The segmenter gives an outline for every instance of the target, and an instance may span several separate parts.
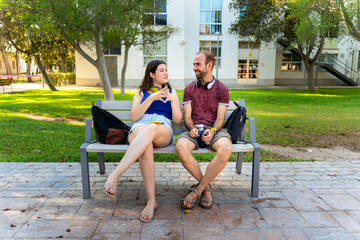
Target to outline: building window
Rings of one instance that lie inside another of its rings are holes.
[[[221,66],[221,41],[219,41],[219,56],[217,56],[217,41],[200,41],[200,51],[208,51],[214,54],[215,58],[215,62],[214,65],[216,65],[216,61],[219,61],[219,66]]]
[[[151,61],[156,59],[157,60],[161,60],[165,62],[166,64],[167,60],[167,40],[165,39],[162,40],[153,44],[145,44],[143,49],[144,59],[144,65],[146,65]]]
[[[106,55],[121,55],[121,47],[116,47],[118,48],[113,48],[105,49],[107,50],[103,53]]]
[[[255,42],[247,41],[239,41],[238,48],[241,49],[258,49],[260,48],[260,44]]]
[[[360,71],[360,50],[358,53],[358,59],[357,70]]]
[[[221,33],[222,31],[221,18],[222,20],[222,0],[200,0],[200,34],[214,34],[217,32]]]
[[[14,61],[12,61],[12,68],[15,69],[16,69],[16,62]]]
[[[167,21],[166,4],[166,0],[157,0],[155,1],[154,2],[154,8],[156,9],[156,13],[149,13],[149,19],[147,20],[149,25],[167,25]]]
[[[298,57],[290,53],[285,53],[283,54],[282,63],[282,67],[281,69],[285,71],[297,71],[301,70],[301,59]]]
[[[325,63],[333,68],[336,63],[336,61],[337,55],[335,54],[324,54],[326,55],[321,55],[318,60],[318,63]],[[323,70],[321,67],[318,69]]]

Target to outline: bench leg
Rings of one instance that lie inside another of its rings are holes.
[[[84,199],[88,199],[91,197],[90,194],[90,187],[89,172],[88,153],[86,152],[86,148],[89,144],[87,143],[85,143],[81,145],[80,150],[81,168],[82,184],[83,193],[83,197]]]
[[[241,152],[237,153],[236,164],[236,173],[241,174],[242,166],[243,159],[244,153],[239,153]]]
[[[253,153],[252,175],[251,194],[252,197],[257,198],[258,198],[259,192],[259,180],[260,162],[260,153],[261,149],[259,144],[255,143],[252,143],[255,149]]]
[[[105,172],[105,166],[104,157],[104,153],[100,152],[102,153],[97,153],[98,158],[99,170],[100,174],[104,174]]]

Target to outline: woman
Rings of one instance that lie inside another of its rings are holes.
[[[155,169],[153,155],[153,147],[164,147],[173,144],[173,134],[171,126],[171,118],[175,124],[180,123],[182,116],[180,109],[179,100],[175,90],[171,88],[168,82],[168,74],[165,62],[158,60],[153,60],[147,66],[144,77],[140,86],[134,96],[131,112],[131,119],[134,123],[131,128],[128,138],[130,145],[124,156],[114,171],[109,176],[104,186],[104,190],[107,195],[114,198],[116,195],[116,190],[119,178],[139,157],[139,163],[148,199],[146,206],[140,215],[140,220],[144,222],[148,222],[153,218],[154,212],[157,208],[155,196]]]

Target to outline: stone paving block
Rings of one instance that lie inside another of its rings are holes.
[[[225,230],[227,238],[217,238],[220,239],[227,239],[232,240],[230,239],[243,240],[263,240],[264,238],[259,230],[254,228],[252,229],[227,229]],[[201,238],[198,239],[208,239],[205,237]]]
[[[23,198],[29,195],[30,191],[13,191],[9,190],[7,191],[0,191],[0,198]]]
[[[181,209],[179,204],[170,204],[166,205],[164,204],[160,204],[159,203],[158,208],[156,211],[156,218],[159,219],[180,219],[181,217],[181,213],[182,209]]]
[[[348,233],[342,228],[304,228],[303,230],[310,240],[316,240],[355,240],[352,236],[352,235]]]
[[[341,227],[335,219],[329,213],[325,212],[299,212],[302,217],[306,220],[310,227],[317,228],[315,227],[324,228],[336,228]]]
[[[345,211],[346,213],[360,223],[360,211]]]
[[[141,224],[136,220],[100,220],[99,224],[94,235],[91,239],[119,239],[134,240],[138,240],[140,239],[141,231]]]
[[[88,220],[31,220],[25,225],[15,234],[14,238],[26,238],[30,236],[34,238],[65,238],[69,237],[84,238],[88,238],[92,236],[96,228],[98,222],[97,221],[86,219]]]
[[[189,210],[185,210],[183,209],[181,210],[183,218],[183,222],[186,223],[191,223],[196,224],[203,223],[203,216],[199,206],[196,204],[193,209]]]
[[[285,236],[282,231],[278,228],[260,228],[260,232],[264,239],[267,240],[272,240],[274,239],[279,240],[286,240]]]
[[[84,201],[85,200],[81,197],[56,197],[54,198],[50,198],[45,202],[44,206],[48,207],[53,206],[65,206],[70,207],[70,206],[74,207],[78,207],[82,205]]]
[[[256,207],[253,206],[248,204],[232,204],[226,205],[224,204],[220,206],[221,211],[226,226],[230,228],[252,228],[267,227],[268,225],[267,224],[262,217]]]
[[[0,198],[0,209],[22,210],[24,210],[37,209],[42,206],[47,199],[45,198],[21,198],[23,199],[17,198]]]
[[[225,197],[225,201],[229,203],[233,202],[234,203],[251,203],[253,200],[250,195],[250,192],[244,191],[223,191],[224,197]]]
[[[346,193],[347,192],[355,198],[360,201],[360,189],[345,189]]]
[[[360,201],[356,199],[349,194],[330,194],[332,195],[324,194],[319,194],[319,197],[330,206],[335,210],[360,210]]]
[[[1,209],[0,214],[0,239],[9,239],[17,233],[21,228],[24,223],[26,223],[35,212],[35,210],[34,209],[26,210],[13,210]]]
[[[198,240],[202,239],[215,240],[224,239],[224,238],[225,232],[225,226],[221,224],[211,224],[195,223],[197,224],[191,223],[184,223],[184,238],[187,240]],[[229,234],[230,229],[226,229],[226,233]],[[241,236],[237,233],[235,233],[234,236]],[[225,239],[229,239],[230,238],[225,238]],[[252,238],[247,238],[250,239]]]
[[[272,227],[308,227],[308,225],[304,219],[293,209],[289,208],[282,209],[278,208],[259,208],[259,212],[263,217],[268,225]]]
[[[282,231],[285,236],[288,240],[309,240],[309,239],[306,235],[302,230],[303,229],[297,228],[281,228]]]
[[[341,211],[335,211],[329,213],[346,231],[351,232],[360,232],[360,222],[354,218],[350,215],[345,212]]]
[[[114,219],[131,220],[138,220],[141,212],[143,210],[145,206],[145,202],[139,202],[141,201],[134,202],[133,201],[129,202],[119,203],[114,212],[113,217]],[[156,219],[156,210],[154,214],[154,215]]]
[[[164,220],[160,219],[155,219],[150,222],[146,224],[143,224],[141,234],[141,240],[166,239],[184,239],[183,228],[182,224],[181,219]]]
[[[79,209],[79,207],[65,207],[59,206],[61,207],[43,207],[38,210],[31,218],[32,220],[43,219],[43,220],[50,219],[73,219],[74,216]]]
[[[331,189],[312,189],[313,192],[318,195],[321,194],[337,194],[339,193],[344,194],[347,192],[343,189],[337,188],[333,188]]]
[[[201,207],[200,211],[202,212],[204,219],[204,223],[222,223],[223,221],[222,217],[220,213],[219,208],[217,204],[213,204],[212,208],[210,209],[202,209]]]
[[[283,190],[282,193],[294,208],[298,211],[325,211],[334,210],[330,206],[325,203],[320,197],[313,192],[309,190]]]
[[[113,200],[91,199],[89,200],[85,200],[77,212],[74,217],[74,219],[84,219],[88,218],[93,219],[109,219],[112,217],[117,203]]]

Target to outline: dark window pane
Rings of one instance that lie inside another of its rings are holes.
[[[155,5],[157,10],[160,12],[162,12],[166,13],[166,0],[158,0],[156,1],[156,5]]]
[[[119,47],[117,48],[115,48],[107,49],[104,54],[107,55],[121,55],[121,48]]]
[[[221,35],[221,25],[212,25],[211,28],[211,33],[214,34],[217,32],[219,32]]]
[[[301,58],[295,55],[292,55],[292,61],[301,61]]]
[[[291,54],[283,54],[283,61],[291,61]]]
[[[211,18],[211,23],[221,23],[221,11],[212,11],[211,14],[212,15]]]
[[[155,25],[167,25],[167,15],[156,15],[155,18]]]

